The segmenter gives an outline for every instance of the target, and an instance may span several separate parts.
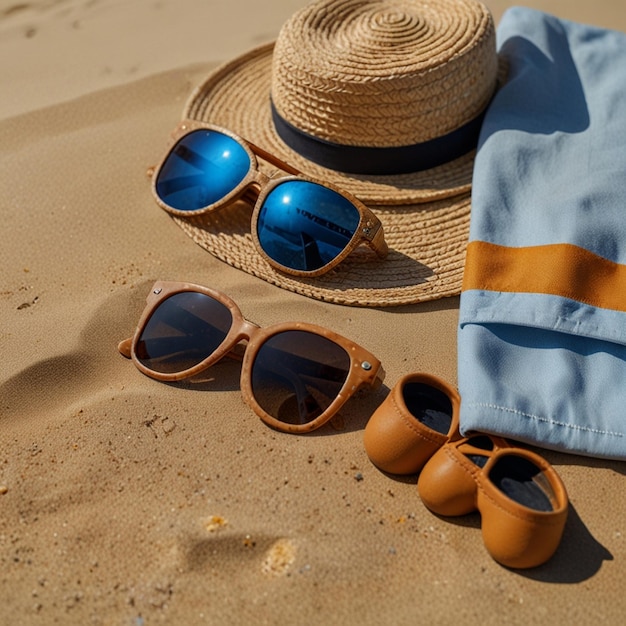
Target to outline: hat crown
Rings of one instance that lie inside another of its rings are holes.
[[[273,57],[271,98],[278,115],[303,133],[338,145],[372,147],[394,147],[418,144],[446,135],[472,120],[484,110],[494,92],[498,70],[493,19],[488,9],[475,0],[317,0],[293,15],[284,25],[277,40]]]

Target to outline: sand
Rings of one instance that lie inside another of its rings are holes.
[[[216,260],[191,241],[152,200],[145,171],[159,159],[190,91],[215,64],[275,38],[282,23],[304,0],[210,2],[206,0],[45,0],[23,3],[0,1],[0,208],[3,234],[0,249],[0,623],[5,624],[401,624],[469,624],[621,623],[626,605],[622,588],[626,575],[625,464],[545,451],[567,486],[572,507],[561,546],[549,563],[528,571],[508,571],[489,557],[482,542],[478,514],[451,520],[433,515],[420,503],[414,476],[399,479],[383,474],[370,463],[362,443],[364,425],[390,388],[405,373],[423,370],[455,383],[458,297],[391,309],[358,309],[319,302],[282,290]],[[191,281],[221,289],[237,301],[246,317],[264,325],[290,320],[317,322],[353,339],[379,356],[387,372],[386,387],[351,401],[340,417],[311,435],[289,435],[271,430],[244,404],[239,389],[239,366],[226,363],[201,385],[168,385],[147,378],[117,352],[117,343],[132,334],[151,284],[158,279]],[[547,0],[527,4],[569,19],[626,30],[626,14],[620,1]],[[497,21],[510,2],[488,2]]]

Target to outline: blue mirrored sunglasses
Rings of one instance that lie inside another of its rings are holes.
[[[370,209],[352,195],[332,185],[310,179],[283,161],[227,130],[213,125],[189,121],[182,123],[174,132],[174,144],[153,174],[152,187],[157,203],[169,213],[182,217],[196,216],[220,209],[242,198],[254,205],[251,228],[252,237],[259,252],[273,267],[289,274],[305,276],[317,276],[327,272],[338,264],[360,244],[365,243],[382,259],[388,252],[381,222]],[[259,169],[257,157],[282,170],[286,175],[267,174]]]

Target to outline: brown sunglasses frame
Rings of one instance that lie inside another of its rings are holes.
[[[377,216],[364,204],[350,193],[332,184],[308,177],[287,163],[229,130],[217,125],[190,120],[183,120],[171,134],[171,143],[165,155],[160,162],[151,172],[151,188],[154,199],[163,210],[180,218],[196,217],[225,207],[239,200],[244,200],[253,206],[251,234],[257,252],[273,267],[287,274],[304,277],[314,277],[322,275],[334,268],[359,246],[364,243],[370,247],[381,259],[387,257],[388,249],[382,224]],[[330,262],[316,270],[310,271],[292,269],[277,262],[267,255],[260,244],[257,233],[259,209],[266,197],[276,186],[290,180],[301,180],[317,184],[332,190],[349,201],[359,211],[359,223],[350,241],[341,253]],[[244,148],[250,159],[250,168],[245,177],[238,186],[217,202],[194,211],[182,211],[170,206],[159,197],[156,187],[159,172],[169,157],[173,149],[184,136],[197,130],[214,130],[230,137]],[[268,175],[259,168],[258,157],[289,175],[274,176],[275,172]]]
[[[243,355],[240,382],[243,399],[265,423],[279,431],[294,433],[305,433],[319,428],[337,414],[343,405],[362,387],[378,388],[384,379],[385,373],[379,360],[371,353],[352,341],[326,328],[302,322],[280,323],[263,328],[244,318],[237,304],[225,294],[211,288],[184,282],[156,281],[146,299],[146,306],[141,316],[133,337],[120,342],[118,349],[122,355],[132,360],[139,371],[154,379],[162,381],[179,381],[197,376],[227,355],[242,360],[235,348],[243,341],[247,341]],[[350,367],[348,376],[337,396],[322,414],[307,424],[289,424],[278,420],[263,410],[254,397],[251,384],[251,367],[261,346],[271,337],[286,330],[297,330],[306,331],[327,338],[344,349],[350,357]],[[228,308],[232,315],[232,325],[225,339],[212,355],[193,367],[180,372],[164,373],[154,371],[144,366],[136,356],[136,346],[148,321],[159,305],[172,295],[184,292],[195,292],[204,294],[218,301]]]

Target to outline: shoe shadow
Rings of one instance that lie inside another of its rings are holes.
[[[575,584],[590,579],[600,570],[604,561],[614,560],[611,552],[595,539],[570,502],[567,520],[561,541],[555,553],[549,561],[534,568],[524,569],[505,568],[514,573],[539,582],[563,584]],[[457,517],[447,517],[434,514],[439,519],[460,526],[476,529],[480,535],[481,519],[479,512]]]
[[[539,566],[528,569],[518,569],[506,568],[510,571],[530,579],[541,582],[563,584],[575,584],[587,580],[595,575],[601,568],[604,561],[612,561],[614,557],[608,549],[595,539],[580,517],[574,506],[569,502],[568,516],[561,541],[555,553],[550,560]],[[480,540],[481,518],[478,511],[469,514],[456,517],[442,516],[431,511],[430,513],[442,521],[473,530],[477,533],[477,540]],[[399,483],[416,485],[417,480],[417,474],[403,476],[390,474],[381,471],[382,474]]]
[[[614,557],[608,549],[595,539],[570,502],[568,516],[561,544],[552,558],[546,564],[527,570],[512,570],[530,579],[548,583],[571,584],[579,583],[592,577],[599,571],[604,561],[612,561]]]

